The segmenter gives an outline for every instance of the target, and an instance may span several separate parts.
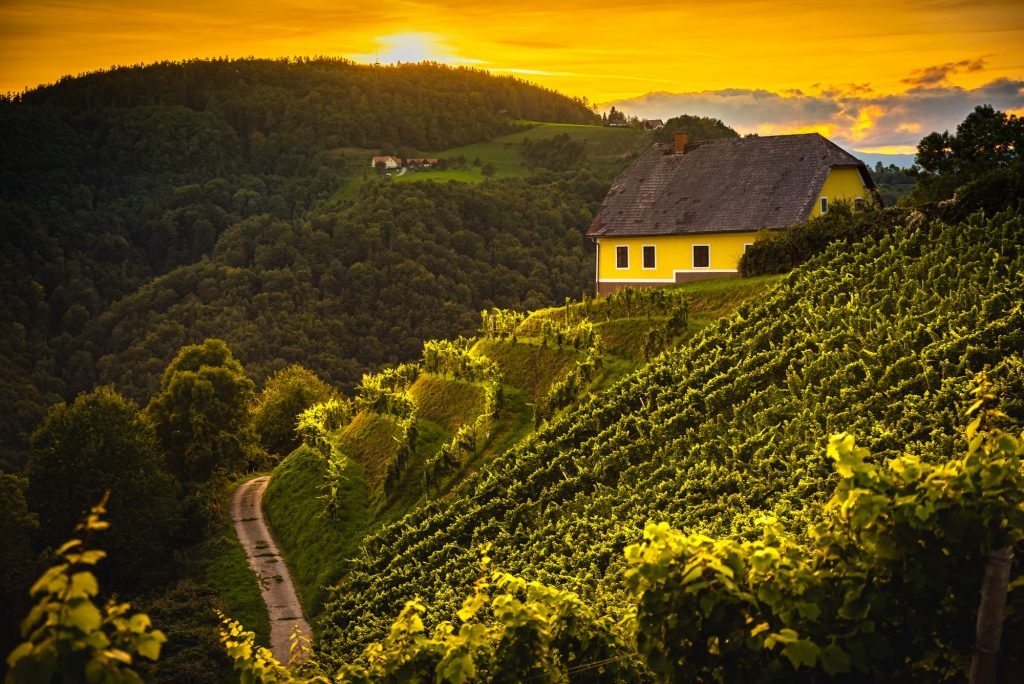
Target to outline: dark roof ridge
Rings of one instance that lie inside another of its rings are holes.
[[[806,219],[831,169],[835,167],[857,168],[866,187],[871,191],[874,185],[864,164],[851,154],[817,132],[797,134],[733,138],[688,142],[684,154],[671,154],[673,143],[666,145],[656,144],[634,161],[616,178],[588,232],[591,237],[741,231],[783,227]]]

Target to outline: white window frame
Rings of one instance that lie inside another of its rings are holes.
[[[691,269],[710,270],[711,266],[711,244],[691,244]],[[707,266],[696,266],[695,249],[699,247],[707,247]]]
[[[854,208],[859,210],[864,208],[864,201],[861,196],[857,196],[854,200]]]
[[[829,201],[827,197],[821,196],[819,202],[820,214],[826,214],[829,209]]]
[[[745,243],[747,242],[743,243],[743,254],[746,254],[749,248],[753,246],[754,243]]]
[[[630,264],[629,245],[616,245],[616,270],[629,270]],[[626,256],[626,266],[619,266],[619,250],[624,248]]]
[[[656,245],[650,244],[652,245],[642,245],[641,258],[641,262],[642,270],[656,270],[657,264]],[[650,266],[646,266],[646,249],[651,247],[654,265]]]

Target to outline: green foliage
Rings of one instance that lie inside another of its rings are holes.
[[[945,219],[952,221],[960,220],[981,208],[991,215],[1005,208],[1015,206],[1024,196],[1024,118],[994,110],[991,105],[979,105],[958,125],[956,134],[932,132],[919,142],[916,162],[921,169],[917,176],[917,184],[908,201],[920,205],[939,204],[938,208]]]
[[[431,681],[459,684],[472,681],[606,682],[635,681],[641,671],[619,626],[606,616],[602,616],[571,592],[564,592],[500,571],[493,571],[474,582],[474,590],[456,613],[457,622],[441,622],[428,634],[424,622],[425,605],[419,600],[408,601],[382,641],[368,645],[357,660],[343,665],[330,675],[292,675],[265,650],[255,646],[253,637],[236,622],[224,617],[221,633],[226,649],[243,681],[307,683],[318,682],[349,683]],[[483,569],[488,570],[489,557],[482,557]]]
[[[346,425],[352,420],[355,410],[353,402],[342,397],[334,397],[324,402],[312,405],[300,413],[297,420],[296,431],[304,444],[325,459],[330,457],[332,450],[332,434]]]
[[[665,143],[673,142],[674,133],[681,132],[687,133],[690,141],[730,138],[739,138],[739,133],[716,118],[704,117],[684,114],[679,116],[668,119],[663,128],[655,130],[653,134],[656,142]]]
[[[39,527],[38,517],[30,511],[25,496],[28,485],[27,479],[0,472],[0,501],[4,502],[0,510],[0,538],[3,542],[0,546],[0,653],[7,653],[18,640],[17,617],[28,610],[28,590],[37,571],[31,542]]]
[[[46,570],[29,591],[36,602],[20,627],[24,641],[7,656],[7,663],[10,668],[5,680],[8,684],[43,682],[133,683],[148,679],[141,659],[157,661],[166,638],[161,631],[152,629],[150,618],[144,613],[132,613],[130,604],[108,601],[101,610],[96,601],[100,586],[90,568],[107,555],[103,551],[90,548],[88,543],[93,533],[106,529],[110,524],[102,520],[106,502],[106,496],[75,529],[83,538],[72,538],[56,550],[57,563]]]
[[[876,186],[880,200],[883,206],[894,206],[912,191],[916,183],[915,175],[909,170],[892,164],[886,167],[879,160],[874,168],[868,167],[872,179]]]
[[[157,593],[136,602],[136,606],[146,612],[167,637],[155,668],[154,679],[160,682],[188,682],[192,684],[222,684],[231,668],[218,637],[218,622],[215,611],[224,605],[217,594],[225,587],[187,578],[163,588]],[[241,582],[234,589],[255,585],[255,578],[246,563],[243,551],[242,567],[249,575],[232,578]],[[247,622],[258,628],[258,612],[248,612]],[[255,589],[254,598],[262,604],[259,591]],[[264,604],[263,624],[267,623]]]
[[[508,341],[483,339],[477,342],[473,352],[491,360],[497,365],[505,383],[522,390],[534,401],[545,396],[551,385],[560,380],[572,367],[578,355],[571,350],[550,347],[544,348],[534,345],[529,346]]]
[[[115,565],[101,568],[105,576],[119,589],[144,587],[167,574],[170,569],[167,557],[181,523],[177,484],[166,470],[153,429],[145,420],[138,406],[106,386],[79,396],[73,403],[54,405],[32,437],[32,449],[26,471],[29,482],[26,498],[31,509],[39,517],[41,540],[49,546],[60,543],[60,529],[69,530],[105,491],[110,491],[110,520],[114,526],[106,545],[119,561]]]
[[[647,523],[641,543],[626,547],[623,580],[633,602],[618,620],[572,593],[499,571],[475,581],[474,591],[454,614],[459,622],[441,621],[428,633],[426,604],[417,598],[407,601],[381,641],[368,644],[357,657],[338,665],[330,675],[292,676],[255,644],[236,622],[224,620],[222,637],[238,671],[256,681],[308,682],[433,681],[639,681],[653,674],[659,681],[815,681],[846,677],[874,681],[895,677],[919,681],[963,681],[973,644],[977,595],[988,552],[1024,540],[1024,439],[991,427],[994,420],[1008,417],[997,409],[988,379],[982,373],[968,415],[966,457],[935,465],[906,454],[878,467],[846,432],[831,437],[827,452],[839,478],[822,518],[803,538],[791,535],[773,518],[758,520],[762,538],[749,541],[723,540],[682,532],[665,523]],[[489,544],[484,545],[482,564],[487,569]]]
[[[627,547],[627,585],[638,598],[637,647],[651,669],[667,680],[721,680],[739,677],[767,681],[816,681],[848,672],[867,680],[895,677],[931,681],[963,681],[974,642],[974,618],[988,551],[1018,543],[1024,536],[1024,440],[998,430],[977,433],[980,421],[997,413],[981,410],[989,399],[980,398],[968,413],[979,412],[967,429],[968,453],[964,458],[933,466],[915,455],[901,456],[880,467],[869,462],[867,449],[857,448],[850,434],[833,435],[827,450],[840,478],[823,520],[811,530],[807,548],[772,521],[765,522],[761,541],[739,542],[683,534],[663,523],[646,527],[643,544]]]
[[[300,413],[315,404],[329,401],[338,394],[311,371],[296,364],[278,372],[268,379],[252,407],[253,428],[260,440],[262,447],[272,454],[283,457],[299,446],[301,438],[296,431],[297,420]]]
[[[523,129],[513,118],[584,123],[597,119],[582,103],[512,78],[430,63],[377,68],[332,59],[268,60],[198,60],[119,68],[75,78],[0,100],[0,128],[5,132],[0,174],[0,285],[6,301],[0,312],[0,359],[7,371],[0,380],[0,462],[13,471],[24,465],[28,436],[51,404],[107,382],[142,404],[158,391],[160,373],[180,347],[214,336],[225,338],[259,382],[294,362],[303,364],[334,385],[351,387],[364,371],[414,357],[422,340],[470,332],[476,312],[488,305],[520,305],[533,289],[543,304],[586,285],[589,260],[582,234],[589,222],[585,201],[560,188],[530,187],[459,190],[395,188],[392,200],[359,189],[370,154],[383,145],[435,150],[478,142]],[[505,276],[535,244],[545,269]],[[414,276],[426,282],[416,304],[398,308]],[[572,228],[576,242],[563,248],[565,230]],[[486,197],[501,197],[489,210]],[[348,217],[354,201],[363,207]],[[599,181],[597,202],[607,185]]]
[[[939,175],[958,175],[967,176],[990,170],[995,167],[1006,166],[1020,160],[1024,146],[1024,119],[995,110],[991,105],[979,105],[958,125],[956,134],[932,132],[920,141],[915,162],[925,173]]]
[[[511,338],[514,342],[517,330],[526,317],[526,313],[502,309],[493,309],[481,311],[481,326],[478,332],[484,337],[491,339],[502,339]]]
[[[585,142],[572,139],[568,133],[560,133],[548,139],[536,139],[524,138],[522,142],[522,154],[531,168],[538,167],[551,171],[560,172],[568,171],[580,165],[585,157]]]
[[[450,377],[457,380],[487,382],[500,381],[500,373],[495,364],[485,357],[471,353],[473,340],[460,337],[455,340],[427,340],[423,345],[422,367],[426,372]]]
[[[508,571],[578,595],[590,603],[625,610],[623,547],[636,541],[648,519],[663,520],[675,528],[742,543],[762,537],[761,518],[774,517],[786,534],[798,534],[819,522],[840,477],[815,436],[848,430],[880,460],[909,453],[934,466],[958,457],[957,438],[968,421],[954,408],[969,391],[974,373],[987,364],[1011,428],[1018,430],[1024,419],[1023,301],[1024,219],[1007,212],[988,221],[978,217],[953,227],[934,221],[854,245],[834,245],[726,319],[710,325],[678,349],[667,351],[604,393],[560,415],[523,443],[479,466],[454,489],[376,531],[367,541],[367,555],[353,560],[321,622],[319,654],[327,666],[339,667],[385,636],[396,608],[418,596],[427,598],[423,620],[428,628],[451,618],[462,600],[455,588],[473,582],[471,544],[491,543],[495,561]],[[545,363],[538,346],[482,339],[475,349],[497,363],[510,386]],[[689,304],[690,316],[703,307],[695,294]],[[721,294],[723,284],[701,285]]]
[[[604,354],[600,336],[594,336],[592,340],[592,345],[587,349],[585,357],[575,365],[563,379],[551,385],[546,396],[536,404],[534,414],[534,423],[537,427],[543,422],[550,419],[555,413],[576,401],[587,386],[602,369]]]
[[[739,263],[739,272],[744,277],[787,272],[804,263],[834,242],[851,244],[869,237],[877,239],[893,231],[896,227],[924,220],[920,213],[906,208],[889,208],[871,207],[859,211],[844,203],[834,203],[826,214],[780,231],[762,231],[754,244],[747,248]]]
[[[251,463],[256,456],[255,436],[252,431],[249,406],[253,398],[254,385],[223,340],[208,339],[201,344],[183,347],[164,372],[161,382],[161,391],[147,406],[146,412],[153,424],[170,468],[181,481],[202,483],[210,480],[216,472],[237,472]]]

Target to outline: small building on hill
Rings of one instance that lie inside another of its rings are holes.
[[[440,159],[434,158],[408,158],[404,160],[404,164],[407,168],[414,169],[430,169],[436,167]]]
[[[677,134],[673,144],[655,146],[616,178],[586,235],[597,243],[596,283],[598,295],[608,294],[624,287],[648,287],[737,274],[738,261],[760,229],[782,229],[825,213],[833,203],[844,201],[858,205],[873,198],[875,187],[865,164],[819,134],[806,134],[742,138],[690,143],[685,134]]]
[[[664,128],[665,124],[661,119],[645,119],[643,123],[644,128],[648,130],[655,130],[659,129]]]
[[[371,168],[384,168],[389,170],[401,167],[401,161],[396,157],[388,155],[382,156],[372,156]]]

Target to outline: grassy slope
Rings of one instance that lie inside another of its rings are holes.
[[[543,397],[554,383],[562,379],[580,355],[572,349],[557,349],[553,347],[542,347],[536,343],[525,341],[514,342],[484,339],[478,341],[474,347],[474,353],[487,357],[497,364],[503,376],[505,383],[522,391],[533,401]]]
[[[1023,219],[998,224],[947,228],[937,225],[852,249],[837,246],[785,279],[777,289],[697,335],[688,346],[669,354],[563,417],[522,445],[495,459],[448,498],[430,503],[366,541],[372,555],[353,565],[323,623],[322,656],[329,661],[353,656],[368,639],[379,639],[407,597],[425,597],[431,619],[449,618],[478,574],[473,545],[488,541],[497,567],[579,592],[594,600],[618,602],[624,545],[638,541],[644,523],[653,518],[693,531],[719,535],[757,535],[757,519],[770,514],[798,530],[813,520],[831,488],[834,471],[821,445],[830,433],[849,429],[879,457],[909,451],[935,460],[961,452],[962,410],[976,371],[990,363],[1007,411],[1019,425],[1024,418],[1024,379],[1019,372],[1024,339]]]
[[[414,182],[427,180],[442,181],[480,182],[486,179],[478,167],[471,164],[476,158],[483,164],[492,163],[496,171],[492,178],[527,177],[530,172],[518,150],[523,139],[546,139],[561,134],[568,134],[573,140],[585,141],[587,158],[597,165],[620,162],[647,146],[647,134],[641,130],[584,125],[540,123],[525,131],[498,137],[486,142],[435,152],[423,153],[424,156],[451,158],[462,155],[467,161],[467,168],[438,171],[409,172],[401,176],[392,176],[396,182]]]
[[[353,460],[346,469],[342,509],[334,520],[321,515],[320,487],[324,474],[324,468],[318,453],[301,446],[278,465],[265,493],[264,504],[275,539],[286,560],[305,612],[309,616],[316,615],[326,595],[322,587],[332,585],[344,571],[347,560],[358,552],[359,544],[370,524],[369,496],[363,480],[362,468]]]
[[[397,451],[396,431],[391,418],[360,414],[339,434],[338,449],[356,461],[350,472],[350,494],[346,497],[352,517],[330,522],[317,515],[320,508],[318,485],[324,475],[321,463],[314,453],[300,448],[276,468],[264,501],[279,545],[293,573],[300,596],[309,615],[316,616],[328,594],[321,586],[333,584],[345,571],[364,536],[402,517],[425,501],[422,483],[423,463],[453,436],[459,425],[473,421],[483,409],[483,388],[479,385],[422,373],[410,390],[419,405],[417,450],[389,503],[379,488],[385,462]],[[476,458],[448,484],[453,487],[494,458],[533,433],[533,404],[583,356],[571,348],[542,347],[537,339],[522,338],[518,341],[479,340],[472,351],[496,361],[504,376],[504,404]],[[692,305],[702,312],[725,312],[777,282],[777,276],[749,281],[731,280],[712,285],[693,284],[682,287],[696,297],[707,296],[709,301]],[[643,362],[633,343],[610,349],[605,358],[605,374],[594,383],[594,391],[606,388]],[[620,337],[639,340],[648,327],[647,319],[611,320]],[[535,316],[559,316],[560,307],[535,312]]]
[[[477,384],[449,379],[423,373],[411,387],[410,392],[417,402],[418,418],[431,420],[452,434],[462,425],[474,422],[484,409],[484,388]]]

